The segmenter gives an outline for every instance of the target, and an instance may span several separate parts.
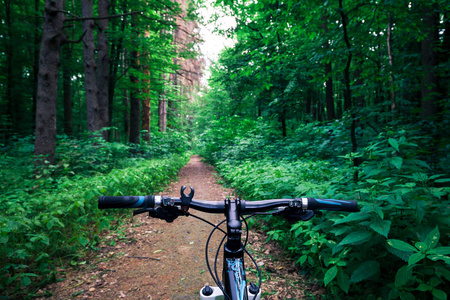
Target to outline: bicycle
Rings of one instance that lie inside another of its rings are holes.
[[[305,221],[310,219],[316,214],[315,210],[325,210],[354,212],[358,211],[357,201],[348,200],[320,199],[306,197],[290,199],[276,199],[256,201],[247,201],[239,199],[226,199],[222,201],[207,201],[193,199],[194,193],[194,188],[190,187],[191,191],[187,196],[184,192],[187,187],[181,186],[181,197],[157,196],[153,195],[147,196],[100,196],[98,202],[98,209],[123,208],[138,208],[132,215],[148,213],[150,217],[159,218],[170,223],[180,216],[191,216],[205,222],[213,227],[205,245],[205,257],[208,269],[217,287],[205,285],[199,292],[201,300],[260,300],[262,279],[261,272],[255,260],[245,248],[248,240],[248,229],[245,244],[242,243],[242,222],[248,228],[246,220],[255,215],[278,215],[290,220],[300,220]],[[209,243],[213,234],[216,230],[220,230],[224,235],[215,256],[213,273],[209,262],[208,253]],[[244,253],[248,255],[255,265],[258,273],[259,281],[258,285],[252,282],[247,286],[244,261]],[[189,212],[189,208],[209,213],[224,213],[226,218],[218,224],[214,224]],[[217,271],[218,254],[223,244],[223,254],[222,281],[220,281]],[[226,232],[218,227],[226,221]]]

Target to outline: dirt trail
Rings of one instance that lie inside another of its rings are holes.
[[[81,299],[199,299],[198,294],[200,288],[206,283],[214,284],[209,273],[204,259],[205,243],[211,229],[210,226],[192,217],[180,217],[172,223],[150,218],[143,214],[138,216],[121,232],[107,237],[106,244],[100,246],[100,253],[94,253],[94,257],[89,258],[86,264],[63,272],[65,280],[47,287],[55,295],[49,299],[67,299],[75,297]],[[291,283],[305,282],[305,278],[299,274],[299,270],[293,266],[293,262],[285,258],[274,244],[265,243],[266,238],[259,232],[251,232],[250,243],[259,264],[264,266],[266,281],[263,285],[263,290],[269,294],[263,299],[299,299],[308,294],[322,293],[314,284],[308,287],[308,291],[299,290],[299,286],[292,287]],[[213,167],[203,164],[199,156],[193,156],[188,164],[180,171],[178,181],[172,183],[162,194],[179,197],[180,188],[182,185],[195,187],[195,199],[210,200],[221,200],[232,193],[231,189],[226,189],[217,183]],[[213,215],[191,210],[189,211],[216,224],[223,219],[223,215]],[[212,245],[216,246],[220,237],[218,233]],[[111,240],[117,241],[113,247]],[[273,261],[268,257],[276,257]]]

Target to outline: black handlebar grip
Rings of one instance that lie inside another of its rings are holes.
[[[140,208],[144,207],[153,208],[155,203],[155,196],[151,195],[152,196],[99,196],[98,203],[98,209],[121,208]]]
[[[322,199],[308,198],[307,197],[308,202],[307,207],[307,209],[312,210],[325,210],[338,211],[355,212],[359,211],[357,201],[349,200]]]

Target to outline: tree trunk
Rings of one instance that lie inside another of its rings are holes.
[[[159,119],[159,130],[160,132],[164,132],[166,131],[167,123],[167,101],[164,92],[160,95],[158,111]]]
[[[333,86],[332,70],[332,66],[331,61],[325,63],[325,73],[326,79],[325,86],[326,98],[327,120],[332,121],[336,119],[336,117],[334,105]],[[327,13],[325,8],[325,12],[322,17],[323,25],[324,32],[327,37],[328,31],[327,23],[328,18]],[[325,52],[329,50],[330,46],[329,42],[327,38],[325,44],[324,42],[324,46]]]
[[[73,104],[72,100],[71,77],[72,77],[71,72],[71,68],[67,65],[70,63],[72,56],[72,52],[71,45],[67,45],[68,47],[67,51],[64,52],[66,63],[63,67],[63,87],[64,109],[64,133],[69,136],[73,134],[73,123],[72,110]]]
[[[140,101],[138,83],[139,85],[139,79],[133,73],[129,76],[132,84],[130,94],[130,134],[129,139],[130,143],[140,144]],[[137,51],[132,51],[131,56],[131,67],[135,73],[139,73],[139,63],[138,56],[139,56]]]
[[[123,104],[125,108],[125,109],[123,112],[124,131],[126,138],[126,140],[129,140],[130,130],[130,114],[129,112],[130,108],[128,92],[129,91],[125,90],[123,96]]]
[[[72,80],[72,73],[70,64],[72,63],[73,44],[66,44],[67,49],[63,52],[64,57],[63,70],[63,86],[64,120],[64,133],[69,136],[73,134],[73,106],[71,82]],[[72,40],[74,39],[75,27],[74,22],[71,27],[71,31]],[[67,11],[71,10],[67,6],[67,0],[64,3],[64,9]],[[72,8],[74,6],[72,1]]]
[[[142,102],[143,103],[142,112],[142,130],[146,131],[146,132],[143,137],[144,141],[150,142],[150,127],[151,115],[150,82],[150,74],[148,66],[145,66],[143,72],[143,73],[145,77],[144,81],[143,96],[144,98]]]
[[[144,87],[143,88],[143,98],[142,105],[143,103],[142,112],[142,130],[147,132],[143,135],[143,139],[149,143],[150,143],[150,127],[151,115],[151,111],[150,82],[150,68],[148,65],[148,59],[147,62],[143,67],[143,77],[144,75],[143,83]],[[145,37],[149,37],[150,35],[148,31],[145,32]],[[148,52],[144,56],[148,58]]]
[[[55,159],[56,131],[57,82],[58,80],[58,67],[60,59],[60,49],[63,38],[62,32],[64,23],[64,15],[60,12],[63,8],[63,0],[46,0],[45,5],[41,47],[40,51],[39,70],[37,96],[36,121],[35,144],[35,156],[43,155],[48,157],[44,158],[54,165]],[[37,162],[44,163],[42,158]]]
[[[84,62],[85,84],[86,109],[87,111],[87,132],[93,132],[99,130],[99,110],[97,94],[98,94],[98,89],[96,73],[94,34],[95,22],[91,19],[86,19],[82,21],[82,27],[84,35],[83,40],[83,58]],[[82,18],[92,18],[93,14],[93,5],[92,0],[82,0],[81,2]]]
[[[350,109],[352,105],[351,100],[350,76],[350,67],[353,53],[352,52],[347,30],[347,17],[344,12],[342,4],[342,0],[339,0],[339,5],[343,30],[344,39],[347,49],[348,53],[346,66],[344,70],[344,82],[345,86],[344,93],[344,111],[346,111]]]
[[[34,24],[35,28],[34,33],[34,46],[33,50],[32,83],[33,87],[32,96],[33,103],[32,106],[32,117],[33,131],[35,131],[36,117],[36,113],[37,91],[37,87],[39,67],[39,48],[41,37],[40,28],[39,30],[40,24],[40,18],[35,18]],[[34,9],[35,7],[35,13],[39,11],[40,0],[35,0]]]
[[[393,64],[393,57],[391,44],[392,34],[392,19],[390,14],[388,11],[388,26],[387,43],[387,47],[389,60],[390,72],[389,70],[390,78],[390,104],[391,102],[390,109],[393,113],[396,109],[395,89],[394,85]]]
[[[111,125],[113,121],[113,111],[114,107],[113,105],[114,95],[116,83],[118,77],[119,65],[126,69],[126,61],[120,57],[123,52],[123,37],[125,29],[126,22],[120,20],[120,26],[121,32],[118,39],[119,40],[113,39],[111,43],[111,51],[110,51],[112,59],[109,63],[109,67],[108,100],[108,119]],[[121,7],[123,12],[127,11],[127,4],[124,0]],[[111,1],[112,12],[115,9],[116,1]],[[112,131],[110,131],[109,140],[112,141],[113,139]],[[113,18],[112,21],[113,22],[117,22],[117,18]],[[128,129],[125,133],[128,141]],[[114,23],[112,25],[114,28]]]
[[[425,5],[423,9],[424,13],[424,17],[423,17],[425,28],[425,37],[421,44],[422,64],[423,70],[422,87],[421,118],[425,120],[431,120],[437,116],[439,109],[437,102],[438,100],[438,77],[436,76],[435,69],[438,63],[438,56],[435,48],[438,41],[439,41],[438,26],[439,15],[433,10],[433,6],[429,5]]]
[[[343,0],[339,0],[339,5],[343,30],[344,40],[347,47],[348,54],[346,66],[344,70],[344,81],[345,85],[344,94],[344,111],[352,110],[351,115],[352,120],[351,123],[351,128],[350,135],[352,146],[352,152],[356,152],[358,147],[357,148],[356,131],[356,115],[352,106],[352,100],[350,84],[350,67],[353,53],[352,52],[347,30],[347,16],[345,15],[342,3]],[[359,167],[359,160],[356,156],[353,160],[354,167]],[[354,181],[358,183],[358,170],[356,170],[354,174]]]
[[[10,128],[7,132],[11,131],[11,132],[15,131],[17,121],[16,100],[13,94],[14,77],[13,70],[13,58],[14,54],[13,45],[14,38],[12,28],[12,15],[11,0],[6,0],[5,3],[6,18],[7,34],[6,32],[7,37],[5,45],[6,69],[6,99],[8,104],[7,107],[7,115],[10,120]],[[7,135],[6,139],[10,138]]]
[[[108,18],[98,20],[98,28],[97,39],[98,43],[97,62],[98,69],[97,70],[98,104],[99,120],[99,128],[110,127],[110,121],[108,111],[109,98],[108,97],[109,87],[108,89],[109,81],[109,64],[108,41],[107,33],[108,29]],[[98,17],[108,17],[109,3],[107,0],[98,0]],[[108,131],[103,131],[102,135],[105,140],[108,140]]]

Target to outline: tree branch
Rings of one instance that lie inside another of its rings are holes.
[[[62,44],[73,43],[77,43],[81,42],[82,39],[86,33],[86,32],[85,30],[78,40],[71,40],[67,39],[67,38],[64,34],[63,37]]]
[[[66,11],[60,10],[59,12],[65,13],[75,17],[76,18],[67,19],[64,21],[75,21],[92,20],[96,20],[109,19],[121,17],[125,16],[139,14],[141,14],[145,11],[138,11],[127,13],[116,15],[101,17],[84,17],[86,18],[79,17],[71,13]]]

